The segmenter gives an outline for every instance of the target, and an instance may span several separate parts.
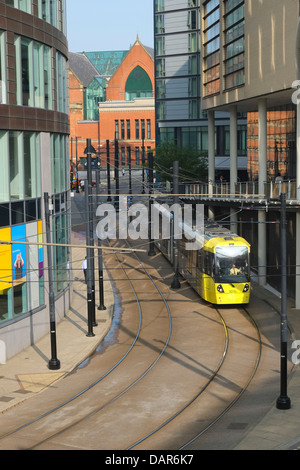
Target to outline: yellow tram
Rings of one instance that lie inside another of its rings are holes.
[[[204,226],[204,234],[197,234],[189,227],[184,227],[182,238],[177,240],[178,254],[178,269],[181,274],[204,300],[214,304],[226,305],[241,304],[248,304],[250,300],[250,245],[245,239],[231,232],[227,229],[212,221],[206,220]],[[174,239],[172,235],[174,231],[172,213],[166,211],[161,214],[164,218],[168,217],[171,225],[171,236],[167,238],[160,238],[155,241],[156,245],[173,265],[175,260],[174,245]],[[187,244],[194,236],[193,249],[187,249]],[[189,230],[191,232],[186,239]]]

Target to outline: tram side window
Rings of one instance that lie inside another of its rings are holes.
[[[187,251],[187,269],[191,274],[194,267],[195,268],[196,268],[197,262],[197,256],[198,252],[196,251]]]
[[[214,257],[213,253],[207,252],[209,251],[204,251],[202,250],[200,255],[199,257],[199,261],[201,268],[202,272],[206,274],[207,275],[212,276],[213,272],[213,263]]]
[[[197,255],[197,270],[198,268],[201,272],[202,270],[202,250],[198,250]]]
[[[202,273],[203,271],[204,273],[204,251],[202,249],[199,251],[198,260],[198,267]]]

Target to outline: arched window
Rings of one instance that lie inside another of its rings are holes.
[[[152,84],[150,79],[147,73],[138,65],[130,74],[127,80],[125,88],[125,100],[132,100],[139,97],[152,97],[153,95]]]

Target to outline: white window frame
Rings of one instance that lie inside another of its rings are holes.
[[[6,62],[7,64],[6,57],[6,32],[4,32],[0,30],[0,56],[1,60],[0,63],[1,71],[1,75],[2,79],[0,83],[0,104],[7,104],[7,74],[6,69],[7,71]]]
[[[15,40],[16,66],[17,101],[17,105],[32,107],[36,107],[42,109],[53,109],[52,78],[52,71],[51,64],[52,50],[48,46],[36,41],[28,40],[28,59],[29,85],[29,96],[28,105],[23,105],[22,73],[22,62],[21,51],[22,39],[28,39],[21,36],[18,36]],[[45,53],[46,47],[48,52],[50,53],[46,54],[48,63],[47,72],[48,70],[49,88],[48,104],[46,108],[44,72],[45,68]]]

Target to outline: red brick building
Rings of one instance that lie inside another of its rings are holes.
[[[119,163],[124,166],[128,164],[128,156],[131,156],[132,165],[141,165],[144,146],[146,151],[155,147],[155,117],[154,94],[154,65],[153,50],[142,45],[138,38],[129,51],[122,51],[75,54],[70,53],[69,87],[70,91],[70,152],[71,158],[75,163],[77,154],[78,159],[83,159],[87,138],[92,139],[92,145],[100,154],[101,165],[106,165],[106,142],[110,141],[110,162],[114,164],[114,141],[118,138],[119,146]]]

